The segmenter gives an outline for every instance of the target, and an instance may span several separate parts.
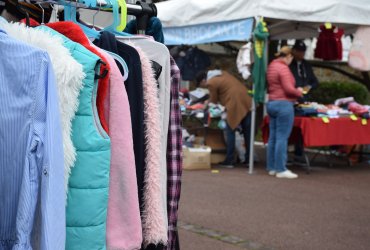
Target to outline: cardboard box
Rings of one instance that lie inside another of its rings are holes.
[[[213,153],[212,151],[211,158],[211,164],[218,164],[223,161],[225,160],[226,156],[226,154],[222,153]]]
[[[205,137],[205,145],[209,146],[210,147],[214,150],[217,150],[226,149],[226,145],[224,137],[223,131],[218,129],[208,129],[207,134]]]
[[[183,169],[187,170],[191,170],[210,169],[211,167],[211,148],[206,146],[200,146],[198,147],[191,148],[185,147],[183,147]]]

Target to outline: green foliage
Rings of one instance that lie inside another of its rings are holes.
[[[309,100],[324,104],[333,104],[336,99],[353,96],[355,101],[361,104],[369,104],[369,93],[367,89],[364,85],[356,83],[344,82],[321,82],[317,89],[311,91],[310,95]]]

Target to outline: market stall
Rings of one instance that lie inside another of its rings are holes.
[[[318,35],[318,27],[323,24],[329,22],[333,25],[339,26],[344,29],[344,34],[353,34],[360,25],[370,25],[370,19],[367,17],[370,12],[370,6],[366,0],[357,0],[351,1],[339,0],[331,0],[327,1],[315,0],[294,1],[290,0],[274,1],[263,0],[257,1],[250,0],[244,1],[231,1],[217,0],[213,1],[177,0],[173,0],[157,4],[158,12],[158,17],[161,19],[164,29],[165,40],[172,44],[180,44],[187,43],[188,39],[182,39],[181,34],[193,35],[194,41],[200,33],[191,33],[192,28],[202,25],[204,27],[208,25],[222,23],[253,18],[258,21],[261,16],[269,25],[270,39],[276,40],[293,38],[297,39],[314,37]],[[251,147],[249,170],[251,174],[253,170],[253,147]],[[255,117],[255,110],[252,111]],[[208,38],[207,42],[212,41]],[[204,32],[208,30],[203,28]],[[246,39],[250,39],[249,35]]]
[[[362,109],[361,113],[354,114],[352,111],[331,106],[325,108],[318,112],[317,109],[312,108],[308,108],[304,112],[298,105],[296,108],[296,115],[294,119],[293,128],[289,140],[289,144],[295,145],[302,144],[304,148],[317,147],[324,147],[340,145],[342,146],[365,145],[370,144],[370,124],[368,121],[370,114],[370,107],[361,105]],[[269,134],[269,117],[265,117],[262,126],[262,135],[264,144],[268,142]],[[306,167],[308,172],[311,170],[312,160],[317,156],[315,155],[310,159],[303,149],[303,159],[304,163],[304,167]],[[346,153],[347,157],[353,153],[354,146],[350,151]],[[347,161],[351,164],[350,160]]]

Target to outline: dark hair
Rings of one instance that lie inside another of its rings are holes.
[[[306,46],[303,40],[296,40],[295,45],[294,43],[293,49],[297,50],[298,51],[305,52],[306,50]]]
[[[207,72],[205,71],[202,71],[198,72],[195,78],[195,82],[197,87],[199,87],[200,83],[204,80],[206,80],[207,76]]]

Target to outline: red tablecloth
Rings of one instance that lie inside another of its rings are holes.
[[[329,123],[324,123],[322,118],[312,117],[295,117],[293,130],[291,135],[290,142],[294,141],[300,133],[302,135],[304,146],[309,147],[319,146],[342,145],[370,144],[370,121],[368,121],[367,125],[363,125],[360,118],[356,121],[354,121],[349,118],[335,118],[329,119]],[[267,143],[269,134],[268,117],[265,116],[262,127],[262,134],[264,143]]]

